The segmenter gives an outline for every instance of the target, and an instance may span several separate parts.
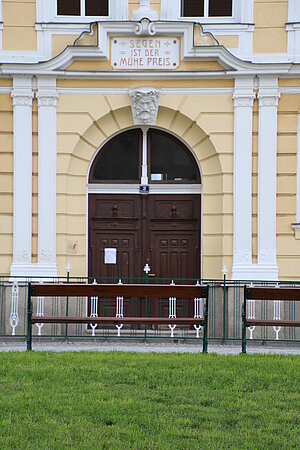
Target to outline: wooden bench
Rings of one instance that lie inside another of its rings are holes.
[[[290,327],[300,327],[300,321],[292,320],[276,320],[247,318],[247,300],[282,301],[300,301],[300,288],[276,287],[256,287],[244,286],[244,301],[242,309],[242,352],[246,354],[246,328],[253,326],[272,326],[279,327],[277,326]]]
[[[207,352],[207,334],[208,312],[208,286],[197,285],[159,285],[107,284],[35,284],[29,283],[28,288],[27,321],[27,350],[32,350],[32,325],[38,323],[49,323],[72,324],[76,323],[93,324],[131,324],[160,325],[164,324],[171,325],[194,325],[203,327],[203,352]],[[32,297],[98,297],[100,301],[103,298],[115,298],[119,297],[130,298],[143,298],[149,300],[156,298],[181,298],[193,301],[200,298],[205,300],[202,318],[198,313],[196,317],[124,317],[81,317],[59,316],[33,316]]]

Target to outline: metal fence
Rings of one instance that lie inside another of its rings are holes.
[[[48,280],[44,278],[44,282],[63,283],[116,283],[193,284],[200,283],[209,285],[209,295],[208,340],[221,342],[241,341],[242,335],[242,314],[243,292],[244,285],[300,287],[300,282],[260,282],[215,280],[179,279],[168,279],[147,277],[142,279],[116,278],[99,278],[95,279],[67,277]],[[202,337],[202,330],[198,330],[191,326],[178,326],[173,331],[167,326],[153,326],[149,327],[133,325],[129,325],[119,328],[115,326],[93,326],[82,324],[36,324],[32,333],[35,338],[80,339],[134,339],[138,340],[167,339],[189,341],[194,341]],[[25,339],[27,330],[27,316],[26,311],[28,282],[1,278],[0,283],[0,338]],[[97,309],[96,303],[85,297],[70,298],[62,297],[47,298],[39,297],[34,303],[33,314],[38,315],[90,317],[91,315],[100,313]],[[294,320],[300,317],[300,302],[289,301],[285,302],[276,301],[272,302],[248,300],[247,310],[250,318],[280,320]],[[248,327],[247,332],[247,339],[258,342],[276,341],[293,342],[300,342],[300,329],[295,327],[289,328],[277,327]],[[133,316],[139,316],[139,298],[127,299],[121,304],[119,299],[103,299],[101,314],[105,316],[112,313]],[[157,315],[168,317],[170,304],[165,299],[157,298],[153,303],[151,313]],[[177,302],[176,306],[178,317],[187,315],[187,303],[183,302]]]

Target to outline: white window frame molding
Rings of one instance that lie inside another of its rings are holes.
[[[238,36],[239,40],[239,46],[235,49],[230,49],[231,53],[240,58],[252,58],[253,50],[253,38],[254,26],[253,22],[254,0],[233,0],[233,13],[232,17],[181,17],[181,0],[161,0],[161,20],[176,21],[200,22],[203,27],[203,32],[209,32],[215,35],[224,36]]]
[[[300,4],[299,0],[288,0],[288,21],[286,25],[287,37],[287,51],[289,59],[295,62],[300,62]]]
[[[128,21],[128,0],[109,0],[109,16],[96,17],[90,16],[61,16],[57,15],[57,0],[37,0],[36,7],[36,14],[37,48],[38,60],[47,60],[52,58],[52,35],[58,34],[61,35],[79,35],[83,32],[89,30],[91,23],[98,21]]]
[[[219,23],[223,24],[226,23],[253,24],[253,0],[233,0],[233,15],[230,17],[208,17],[208,7],[206,7],[206,11],[205,17],[183,17],[181,14],[181,8],[182,0],[161,0],[161,20],[179,20],[194,21],[201,22],[201,24],[212,23],[216,24]],[[206,0],[207,4],[208,6],[208,0]]]
[[[86,16],[82,15],[78,16],[63,16],[57,14],[57,0],[37,0],[37,23],[61,23],[63,26],[67,23],[90,23],[95,21],[104,20],[112,20],[116,21],[121,20],[128,20],[128,0],[109,0],[109,16]],[[81,0],[81,5],[84,4],[85,0]]]

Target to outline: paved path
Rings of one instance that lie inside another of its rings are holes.
[[[100,352],[120,351],[125,352],[150,353],[198,353],[202,352],[202,343],[199,345],[189,343],[185,345],[172,343],[150,343],[152,344],[125,342],[127,343],[111,342],[68,342],[70,343],[49,341],[41,343],[33,343],[33,350],[38,351],[44,351],[65,352],[70,351],[77,352],[81,351]],[[296,355],[300,356],[300,346],[283,346],[282,344],[278,346],[268,344],[267,346],[249,344],[247,347],[247,354],[269,354]],[[224,345],[208,344],[208,352],[223,355],[237,355],[241,353],[241,344]],[[23,342],[14,342],[10,341],[0,341],[0,352],[17,351],[26,351],[26,344]]]

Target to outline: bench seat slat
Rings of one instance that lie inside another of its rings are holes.
[[[296,327],[300,327],[300,321],[284,320],[270,320],[252,319],[246,319],[246,325],[247,327],[252,326],[277,326]]]
[[[270,300],[293,301],[300,301],[300,288],[285,288],[279,287],[281,288],[261,287],[247,287],[245,291],[247,299],[258,300]]]
[[[85,297],[98,296],[99,298],[104,297],[114,297],[118,296],[131,297],[158,297],[165,298],[172,297],[193,299],[196,298],[207,298],[207,286],[197,285],[149,285],[103,284],[45,284],[32,284],[30,288],[31,290],[31,296],[56,297]]]
[[[68,317],[64,316],[60,317],[56,316],[46,316],[42,317],[38,316],[32,316],[32,323],[63,323],[76,324],[74,323],[99,324],[158,324],[195,325],[199,325],[204,324],[204,318],[171,318],[141,317],[126,317],[122,318],[110,317],[98,317],[94,318],[86,317]]]

